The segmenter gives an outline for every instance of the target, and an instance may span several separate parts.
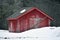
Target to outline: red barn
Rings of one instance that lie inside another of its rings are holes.
[[[33,7],[24,7],[26,8],[22,8],[18,11],[7,18],[8,21],[9,31],[14,32],[21,32],[34,28],[38,28],[50,26],[50,21],[53,20],[52,18],[37,8]]]

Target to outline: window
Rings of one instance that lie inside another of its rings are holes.
[[[20,11],[20,13],[24,13],[26,10],[27,9],[22,9],[24,10]]]

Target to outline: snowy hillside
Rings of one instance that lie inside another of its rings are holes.
[[[16,39],[21,40],[60,40],[60,27],[46,27],[42,28],[33,29],[20,33],[11,33],[7,30],[0,30],[0,40],[6,40],[4,39],[9,40],[18,40]]]

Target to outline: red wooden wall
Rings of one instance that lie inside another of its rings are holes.
[[[20,24],[19,23],[20,27],[20,31],[24,31],[30,29],[31,28],[35,28],[32,26],[36,23],[34,23],[35,21],[33,19],[36,18],[42,18],[47,17],[38,11],[36,10],[34,10],[30,12],[19,18],[16,20],[19,20]],[[49,22],[51,22],[49,20],[51,19],[46,18],[43,22],[39,23],[39,26],[37,27],[42,27],[49,26]],[[32,21],[30,20],[32,19]]]
[[[13,32],[22,32],[33,28],[41,28],[41,27],[47,27],[47,26],[50,26],[50,19],[46,17],[45,15],[38,11],[36,9],[31,11],[27,13],[26,14],[24,13],[25,15],[24,15],[20,17],[18,16],[19,18],[17,20],[10,20],[8,22],[9,23],[9,31],[13,31]],[[44,19],[42,22],[40,22],[41,21],[41,19]],[[38,20],[40,20],[38,21]],[[44,18],[45,18],[45,19]],[[37,25],[38,24],[38,25]]]

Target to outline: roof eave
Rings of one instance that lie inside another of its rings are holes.
[[[46,14],[45,15],[45,11],[44,13],[43,11],[38,9],[34,7],[34,8],[46,16],[51,20],[55,20],[54,19]]]
[[[6,20],[16,20],[16,18],[9,18]]]

